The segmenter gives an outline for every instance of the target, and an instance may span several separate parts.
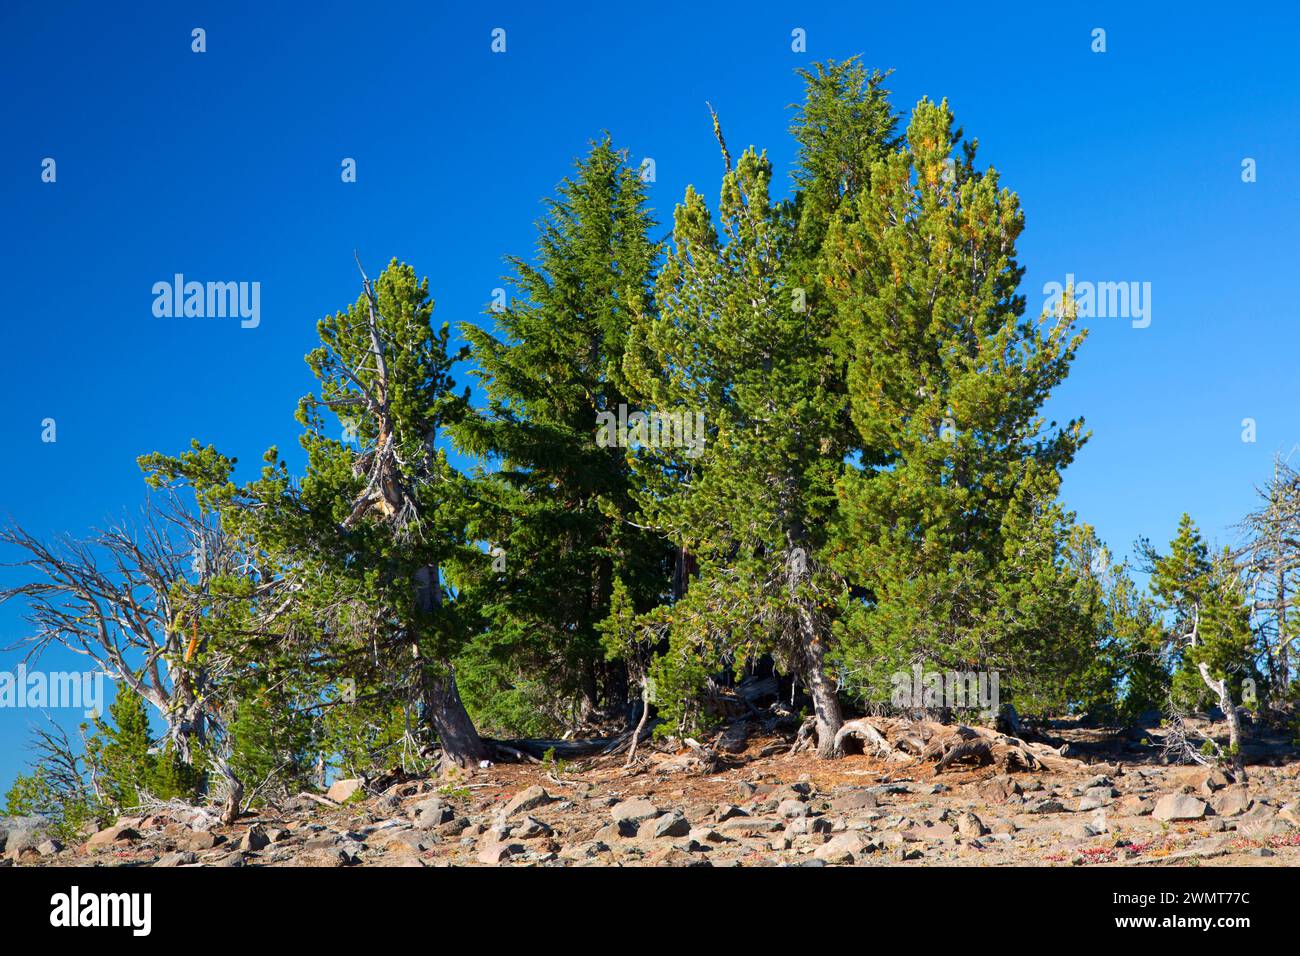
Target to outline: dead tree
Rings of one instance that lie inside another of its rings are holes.
[[[0,529],[0,542],[18,550],[22,557],[8,565],[29,571],[32,579],[0,591],[0,604],[17,600],[26,603],[25,618],[33,632],[5,649],[24,653],[24,661],[34,661],[53,644],[88,658],[108,679],[120,682],[156,709],[166,728],[165,735],[182,761],[191,765],[202,748],[226,781],[227,792],[241,791],[214,738],[221,735],[220,719],[210,701],[231,661],[196,653],[207,639],[196,637],[213,578],[239,569],[241,558],[232,550],[217,524],[184,507],[173,496],[149,498],[139,525],[115,524],[82,540],[67,537],[46,543],[16,524]]]

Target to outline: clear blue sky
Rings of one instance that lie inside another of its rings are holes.
[[[1124,319],[1099,319],[1052,411],[1085,415],[1095,436],[1065,480],[1065,498],[1122,555],[1139,533],[1165,541],[1186,509],[1220,542],[1251,503],[1253,485],[1267,477],[1271,455],[1300,443],[1293,371],[1300,337],[1295,290],[1300,204],[1300,142],[1295,55],[1298,19],[1292,6],[1171,4],[1145,13],[1130,3],[973,4],[646,4],[421,4],[316,2],[295,13],[267,3],[5,3],[0,10],[0,176],[7,367],[0,381],[0,511],[41,534],[78,533],[140,505],[144,489],[133,459],[145,450],[179,450],[195,435],[253,466],[270,443],[293,451],[295,402],[311,383],[303,359],[318,319],[358,296],[353,248],[373,273],[395,255],[430,276],[438,320],[477,320],[501,278],[503,254],[531,254],[540,202],[599,131],[658,167],[652,201],[664,223],[689,182],[716,200],[720,162],[704,102],[714,103],[734,154],[750,143],[767,148],[779,171],[790,168],[789,105],[801,95],[793,70],[818,58],[862,54],[866,65],[897,70],[890,84],[903,111],[923,95],[949,98],[965,131],[1023,200],[1028,224],[1020,248],[1031,309],[1053,279],[1151,282],[1152,325],[1136,330]],[[261,281],[261,326],[242,330],[234,319],[155,319],[151,286],[179,272],[198,280]],[[0,710],[0,789],[22,765],[31,711]],[[23,635],[17,609],[0,609],[0,644]],[[357,159],[358,183],[340,182],[342,158]],[[207,53],[191,53],[191,28],[207,29]],[[1257,419],[1258,443],[1241,442],[1242,418]],[[57,183],[41,183],[42,158],[57,160]],[[1258,161],[1258,182],[1241,182],[1242,158]],[[491,30],[506,29],[507,53],[491,53]],[[808,53],[791,52],[792,29],[806,29]],[[57,443],[41,442],[43,418],[57,419]],[[47,667],[76,669],[80,659],[51,654]],[[1095,27],[1106,29],[1106,53],[1090,52]]]

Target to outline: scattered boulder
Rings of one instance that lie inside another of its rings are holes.
[[[525,816],[523,820],[511,830],[510,835],[516,839],[533,839],[547,837],[553,834],[552,828],[545,823],[531,816]]]
[[[106,847],[118,842],[132,842],[140,839],[140,833],[128,825],[115,825],[95,833],[87,841],[87,847],[92,848]]]
[[[455,812],[443,803],[441,799],[435,797],[417,804],[413,809],[413,818],[418,827],[429,828],[442,825],[455,819]]]
[[[687,837],[691,831],[691,827],[688,821],[680,810],[675,810],[649,821],[645,824],[651,827],[650,837],[654,838],[675,837]]]
[[[1023,792],[1021,786],[1008,775],[1003,774],[990,779],[980,786],[978,791],[979,795],[983,800],[994,803],[1001,803],[1005,802],[1014,795],[1018,795]]]
[[[29,848],[36,848],[45,840],[50,821],[39,815],[20,816],[0,817],[0,852],[18,853]]]
[[[1234,785],[1225,788],[1215,795],[1211,802],[1216,814],[1225,817],[1232,817],[1241,815],[1250,809],[1254,802],[1245,786],[1241,785]]]
[[[1153,802],[1139,795],[1133,794],[1122,799],[1118,804],[1118,808],[1121,813],[1132,816],[1146,816],[1152,813],[1154,806]]]
[[[782,818],[791,819],[798,817],[805,817],[809,815],[809,808],[807,804],[797,799],[787,799],[780,802],[777,808],[777,812]]]
[[[521,855],[527,851],[523,844],[515,843],[494,841],[487,844],[477,855],[478,862],[488,865],[498,865],[507,861],[512,857]]]
[[[869,843],[868,839],[859,831],[847,831],[833,837],[813,852],[813,858],[828,864],[849,864],[854,863],[857,855],[865,850]]]
[[[550,803],[555,799],[541,785],[533,785],[518,793],[504,806],[500,812],[503,817],[508,818],[517,814],[532,810]]]
[[[829,802],[830,808],[834,811],[842,813],[865,809],[876,809],[878,805],[878,797],[874,792],[864,789],[856,789],[834,797]]]
[[[1163,796],[1157,801],[1152,813],[1153,819],[1161,821],[1196,820],[1204,818],[1208,809],[1207,804],[1203,801],[1188,794],[1172,793]]]
[[[239,849],[244,852],[257,852],[270,845],[271,841],[265,829],[260,825],[254,825],[248,829],[238,844]]]
[[[336,780],[328,790],[326,795],[329,800],[341,804],[346,802],[363,789],[363,781],[358,778]]]
[[[623,801],[615,805],[610,812],[615,822],[621,822],[625,821],[636,824],[658,816],[662,812],[649,799],[638,797]]]
[[[1025,808],[1026,812],[1033,814],[1052,814],[1065,812],[1066,808],[1059,800],[1048,798],[1036,800],[1029,804]]]

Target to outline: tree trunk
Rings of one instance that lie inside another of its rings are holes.
[[[443,749],[443,770],[453,766],[464,768],[476,767],[484,760],[490,759],[489,749],[480,737],[460,697],[453,668],[449,661],[443,661],[435,674],[431,673],[428,665],[423,665],[421,693],[424,707],[424,718],[439,738]],[[436,567],[423,567],[416,573],[415,580],[417,610],[423,615],[432,615],[441,607],[443,597]],[[418,640],[413,646],[416,658],[421,658]]]
[[[835,758],[843,755],[843,750],[836,738],[843,722],[836,689],[826,675],[824,658],[825,650],[821,637],[815,633],[809,613],[805,609],[801,611],[801,621],[804,633],[806,668],[805,679],[813,701],[818,743],[817,752],[820,758]]]
[[[425,676],[425,697],[426,717],[442,744],[444,769],[453,766],[464,768],[476,767],[484,760],[490,759],[489,749],[479,735],[461,700],[453,671],[449,666],[443,676]]]
[[[1208,665],[1202,662],[1198,669],[1206,685],[1217,694],[1220,708],[1224,713],[1228,723],[1230,755],[1234,772],[1237,776],[1237,782],[1244,782],[1246,776],[1241,749],[1241,728],[1239,712],[1232,701],[1226,678],[1215,681],[1210,675]]]

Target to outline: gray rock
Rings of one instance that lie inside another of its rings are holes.
[[[658,816],[661,811],[649,799],[639,797],[623,801],[612,808],[610,812],[613,819],[617,822],[627,821],[635,824]]]
[[[1165,795],[1158,800],[1152,813],[1153,819],[1161,821],[1190,820],[1202,819],[1205,815],[1208,808],[1204,801],[1186,794],[1173,793]]]
[[[859,831],[848,831],[833,837],[813,852],[813,858],[829,864],[846,864],[854,862],[858,853],[864,852],[870,841]]]
[[[792,819],[798,817],[805,817],[809,815],[809,808],[806,803],[795,799],[787,799],[780,802],[776,809],[779,815],[787,819]]]
[[[516,839],[532,839],[550,836],[553,832],[552,828],[545,823],[531,816],[525,816],[522,822],[514,827],[510,835]]]
[[[1254,803],[1245,786],[1235,785],[1221,790],[1212,801],[1215,810],[1218,815],[1226,817],[1238,816],[1249,810]]]
[[[105,847],[118,842],[131,842],[139,839],[140,835],[134,828],[124,825],[114,825],[91,836],[87,841],[87,846],[91,848]]]
[[[271,841],[264,827],[260,825],[254,825],[248,829],[239,843],[239,850],[246,852],[257,852],[269,845]]]
[[[38,847],[45,839],[49,826],[48,820],[38,815],[0,817],[0,853],[7,852],[15,853]]]
[[[198,858],[196,853],[188,851],[182,851],[166,854],[153,864],[154,867],[163,868],[175,867],[197,863]]]
[[[506,862],[513,857],[523,855],[527,850],[522,844],[505,842],[491,842],[480,851],[477,858],[480,863],[491,865],[496,865]]]
[[[847,812],[865,809],[875,809],[878,805],[878,798],[875,793],[865,789],[856,789],[834,797],[829,801],[831,809],[837,812]]]
[[[508,818],[516,814],[532,810],[552,802],[554,798],[541,786],[534,785],[515,795],[500,812],[503,817]]]
[[[1065,807],[1060,801],[1049,798],[1034,801],[1025,807],[1026,813],[1037,814],[1049,814],[1065,812]]]
[[[687,837],[691,831],[690,824],[681,811],[675,810],[650,821],[645,824],[651,827],[650,835],[654,838],[675,837]]]
[[[432,798],[416,805],[413,809],[413,817],[416,825],[425,828],[430,828],[447,823],[456,818],[452,809],[444,804],[440,798]]]

